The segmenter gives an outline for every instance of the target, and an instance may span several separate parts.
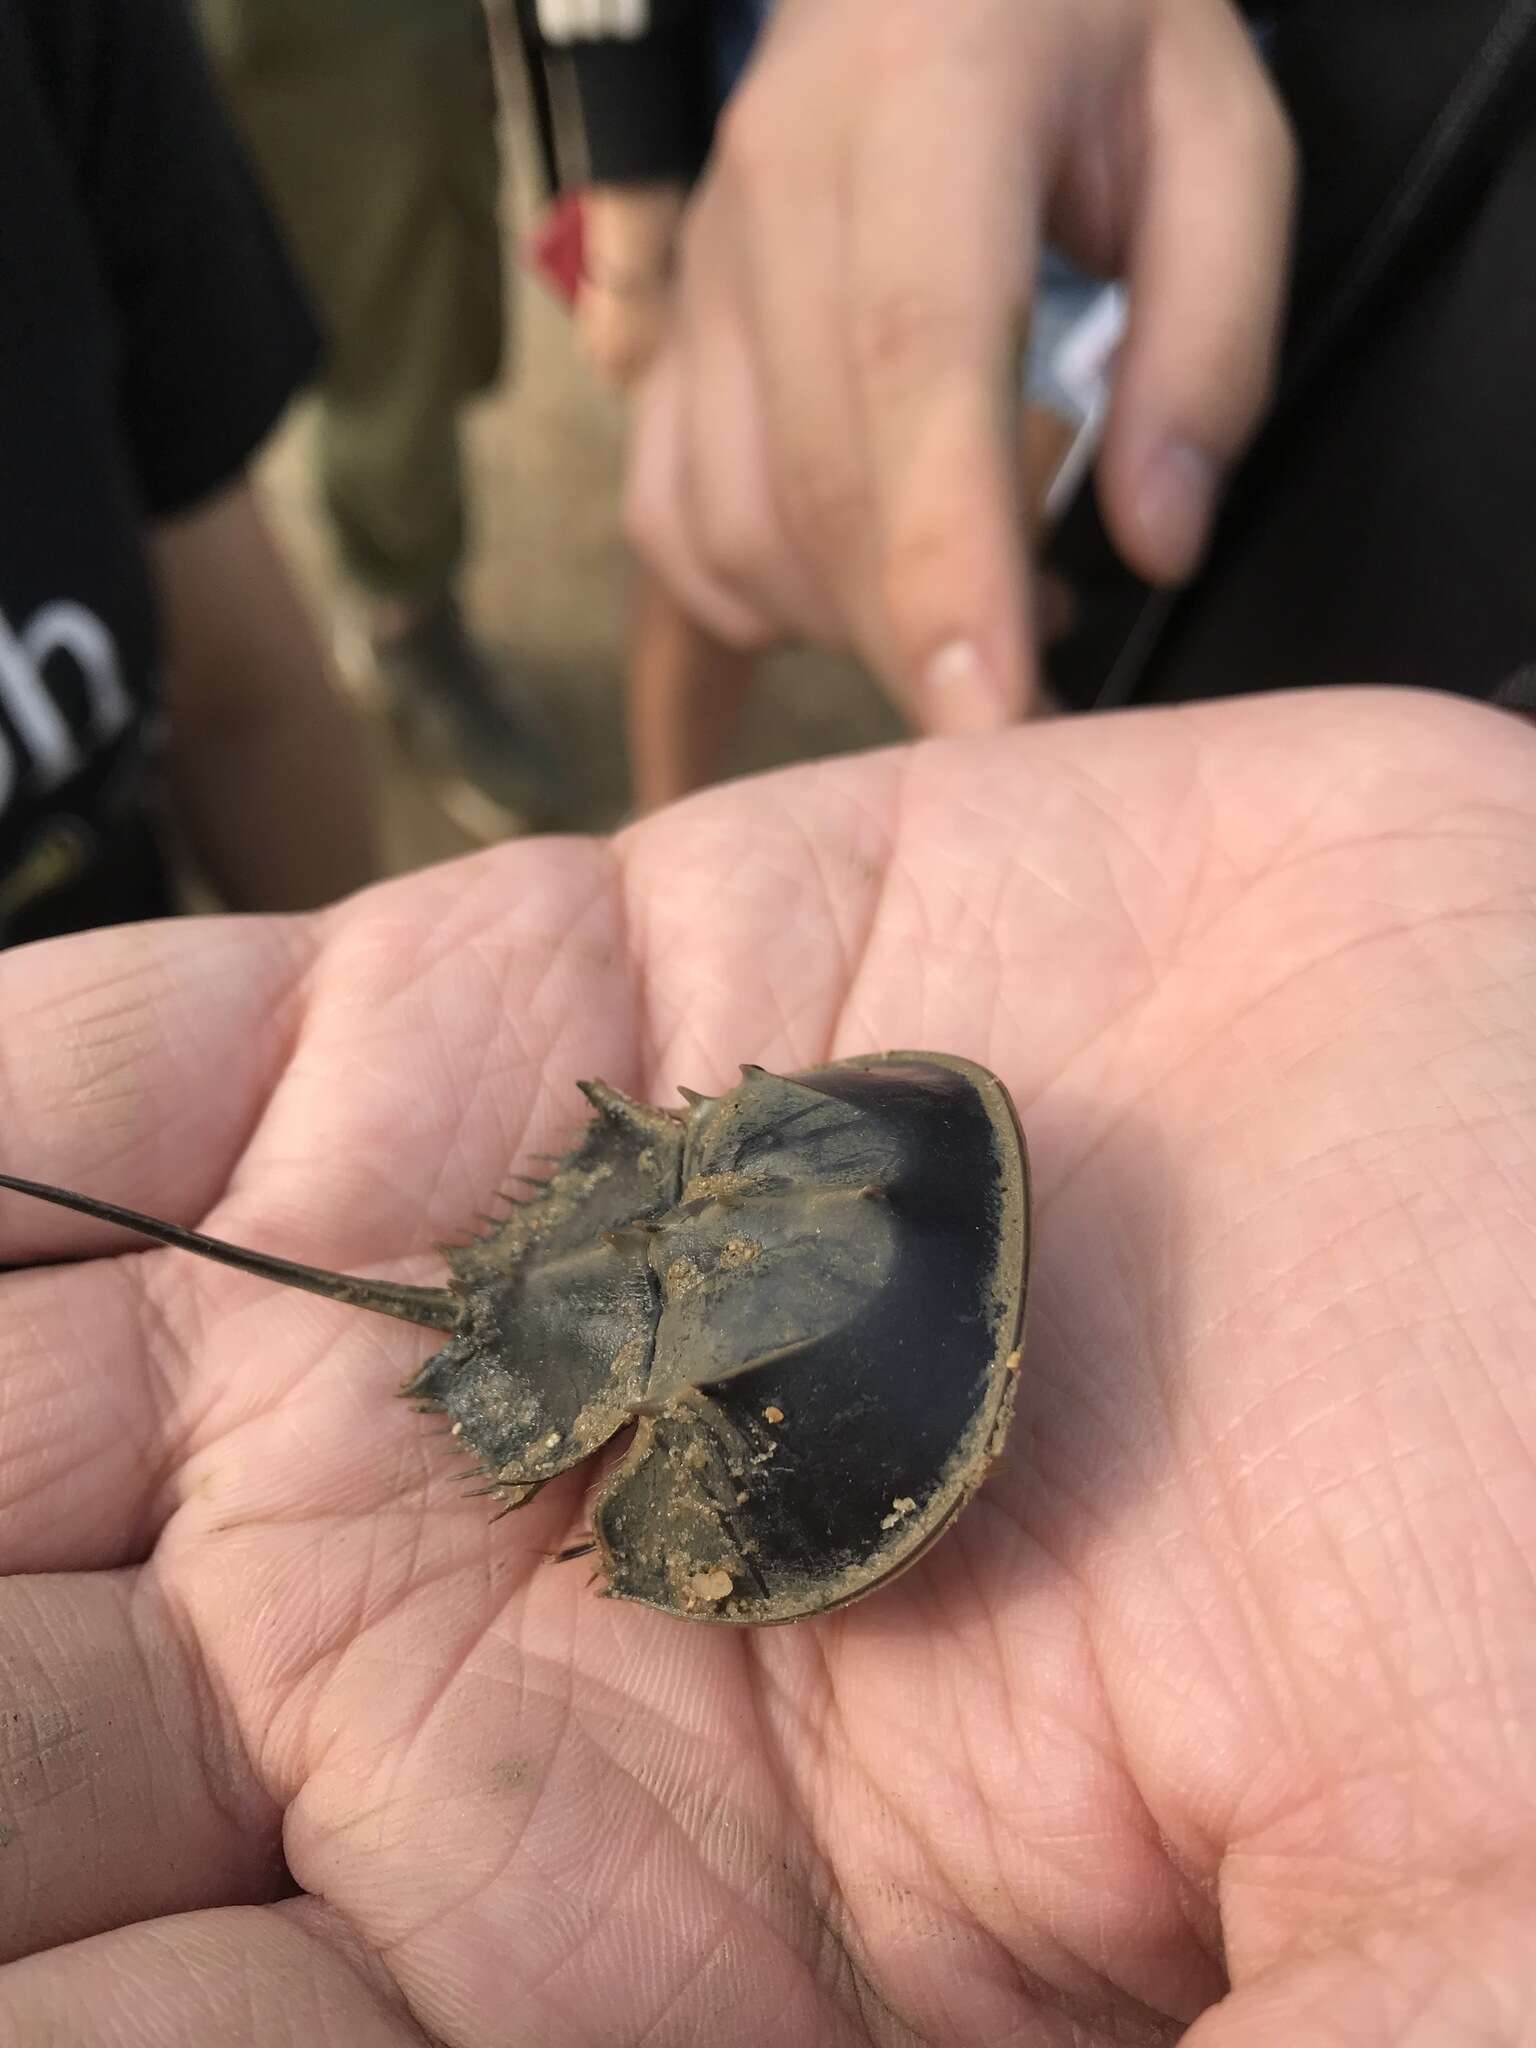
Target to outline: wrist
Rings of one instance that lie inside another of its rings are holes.
[[[586,208],[586,263],[589,275],[607,285],[652,289],[671,274],[685,197],[679,187],[594,187],[589,193]]]
[[[585,290],[623,301],[649,301],[666,292],[671,280],[671,265],[660,265],[648,268],[592,265],[584,270],[582,283]]]

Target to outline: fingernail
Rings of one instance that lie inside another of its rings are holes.
[[[1172,583],[1188,579],[1198,565],[1206,543],[1219,482],[1218,466],[1206,451],[1189,442],[1173,440],[1154,451],[1144,469],[1137,499],[1137,516],[1151,560],[1158,565],[1162,578]]]
[[[922,678],[920,713],[924,727],[931,732],[955,736],[996,731],[1007,723],[1000,692],[973,642],[958,640],[946,644],[930,660]]]

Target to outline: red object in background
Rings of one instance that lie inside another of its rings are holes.
[[[568,308],[575,304],[585,272],[585,217],[582,194],[578,191],[561,195],[551,206],[529,239],[526,259],[531,270]]]

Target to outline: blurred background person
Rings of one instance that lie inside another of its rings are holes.
[[[251,176],[222,116],[182,0],[20,0],[0,12],[0,439],[5,515],[0,521],[0,940],[12,944],[87,927],[165,915],[182,904],[176,835],[204,880],[233,908],[284,910],[320,904],[369,880],[374,866],[371,813],[358,736],[263,524],[246,468],[315,362],[316,334]]]
[[[319,488],[346,583],[361,604],[369,667],[405,736],[435,773],[465,778],[496,806],[486,833],[548,821],[557,805],[549,741],[533,700],[469,627],[460,593],[470,531],[462,445],[464,411],[499,380],[505,346],[497,91],[483,0],[197,0],[229,104],[252,151],[318,310],[327,348],[318,386],[315,455]]]

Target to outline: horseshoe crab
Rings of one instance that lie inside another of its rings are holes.
[[[980,1066],[947,1054],[893,1053],[847,1059],[788,1077],[745,1065],[740,1084],[715,1099],[687,1092],[683,1114],[647,1106],[598,1081],[582,1085],[596,1115],[541,1190],[476,1242],[447,1249],[447,1288],[404,1286],[335,1274],[240,1248],[93,1198],[2,1175],[0,1184],[259,1275],[449,1333],[402,1391],[443,1414],[483,1466],[488,1490],[513,1508],[632,1426],[634,1437],[591,1501],[592,1546],[607,1593],[685,1618],[746,1625],[802,1620],[869,1593],[924,1554],[970,1499],[1004,1444],[1015,1402],[1030,1242],[1027,1153],[1006,1089]]]

